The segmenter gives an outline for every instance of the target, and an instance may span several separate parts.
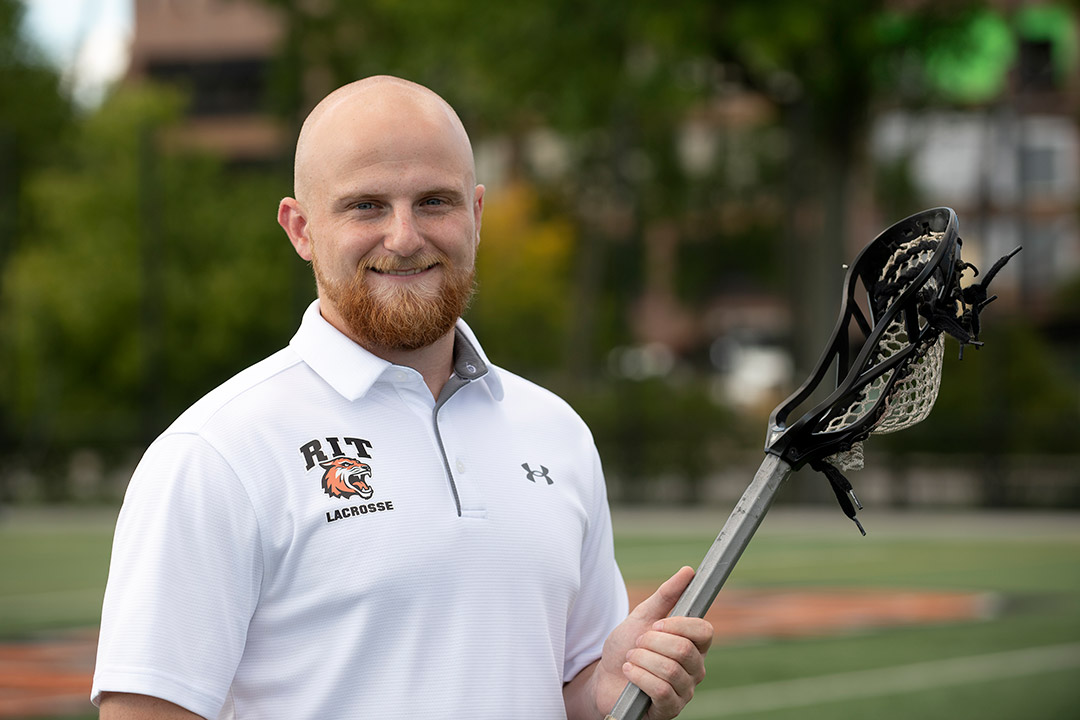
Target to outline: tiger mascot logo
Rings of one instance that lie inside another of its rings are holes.
[[[364,499],[372,498],[373,490],[368,482],[372,475],[371,467],[355,459],[344,457],[339,457],[327,462],[319,463],[325,471],[322,477],[322,486],[325,492],[332,497],[345,498],[356,495]]]

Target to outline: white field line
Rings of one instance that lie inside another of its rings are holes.
[[[720,717],[911,692],[1080,668],[1080,643],[1074,643],[911,664],[703,691],[698,693],[680,716],[689,720]]]

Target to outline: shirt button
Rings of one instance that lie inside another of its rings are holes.
[[[459,459],[456,462],[455,467],[458,473],[464,473],[466,469],[465,465],[463,461]]]
[[[399,370],[394,372],[394,379],[398,382],[404,382],[409,378],[406,372],[402,370]]]

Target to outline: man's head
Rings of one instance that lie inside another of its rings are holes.
[[[426,88],[398,78],[379,76],[354,82],[331,93],[307,117],[297,143],[294,176],[294,198],[283,199],[277,217],[300,257],[312,262],[324,317],[360,344],[374,350],[415,350],[448,335],[471,297],[482,210],[484,187],[476,185],[471,145],[459,118],[445,101]]]

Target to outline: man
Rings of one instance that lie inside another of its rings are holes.
[[[509,372],[493,367],[460,317],[471,295],[484,198],[465,130],[451,107],[427,88],[396,78],[374,77],[345,86],[326,97],[306,120],[296,146],[294,197],[282,200],[277,217],[299,255],[312,263],[318,294],[289,347],[246,370],[195,404],[152,444],[132,479],[117,526],[93,691],[103,718],[603,718],[629,679],[651,696],[653,720],[677,715],[702,677],[713,628],[702,619],[665,617],[693,574],[684,567],[627,617],[625,589],[615,561],[601,468],[588,429],[561,400]]]

